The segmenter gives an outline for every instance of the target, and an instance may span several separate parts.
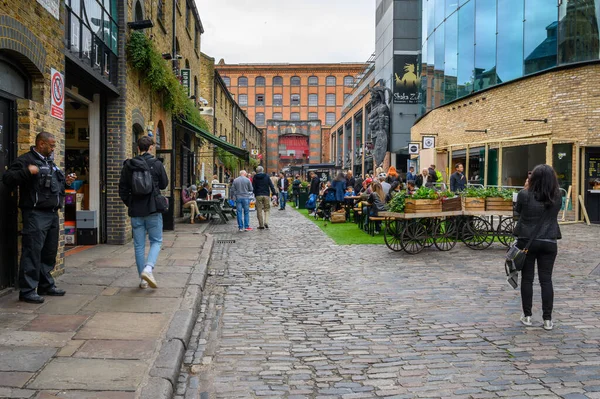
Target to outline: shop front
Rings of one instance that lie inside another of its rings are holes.
[[[590,221],[596,224],[600,223],[600,147],[588,147],[585,149],[583,185],[585,204]]]

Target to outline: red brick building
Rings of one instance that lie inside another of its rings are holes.
[[[312,163],[329,161],[330,129],[340,117],[344,101],[354,88],[356,77],[365,67],[364,63],[296,64],[225,64],[222,60],[216,67],[239,105],[246,111],[249,119],[265,132],[268,120],[296,122],[320,121],[322,129],[320,146],[322,150],[319,159],[303,157],[307,152],[299,148],[288,150],[282,142],[267,144],[267,134],[263,134],[263,147],[268,150],[263,156],[268,172],[275,171],[272,165],[278,164],[274,159],[284,157],[291,163]]]

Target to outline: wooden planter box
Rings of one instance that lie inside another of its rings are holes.
[[[444,212],[457,211],[461,211],[462,209],[462,202],[461,197],[457,196],[458,197],[450,198],[442,200],[442,211]]]
[[[491,211],[512,212],[513,210],[513,203],[511,199],[507,200],[500,197],[487,197],[485,203],[485,211]]]
[[[442,205],[441,200],[437,199],[436,200],[418,199],[408,199],[408,197],[405,201],[405,213],[427,213],[442,212]]]
[[[463,199],[463,209],[466,211],[485,211],[485,198],[473,197],[466,197],[464,198]]]

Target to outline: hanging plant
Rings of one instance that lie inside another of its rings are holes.
[[[211,128],[200,114],[188,97],[186,89],[181,85],[179,80],[170,68],[170,64],[165,61],[153,42],[142,32],[136,31],[131,33],[127,46],[127,51],[128,59],[133,68],[142,73],[144,81],[148,84],[155,93],[164,95],[164,105],[166,109],[170,111],[176,119],[180,120],[184,119],[189,122],[209,132]]]

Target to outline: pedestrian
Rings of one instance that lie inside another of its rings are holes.
[[[270,201],[271,195],[275,194],[276,190],[268,175],[264,173],[264,169],[262,166],[258,166],[256,170],[257,172],[252,183],[253,187],[253,191],[256,199],[256,208],[258,221],[259,225],[258,229],[262,229],[269,228],[268,221],[269,223],[270,209]]]
[[[254,230],[249,225],[249,209],[251,200],[253,196],[253,189],[252,184],[247,177],[247,173],[245,170],[241,170],[239,176],[233,181],[231,189],[232,193],[232,199],[234,199],[236,203],[236,209],[239,232],[250,231]]]
[[[289,181],[285,176],[285,175],[282,171],[279,175],[278,185],[279,195],[279,210],[285,210],[288,197]]]
[[[411,180],[416,180],[415,170],[413,166],[409,167],[409,170],[406,176],[406,180],[407,182]]]
[[[513,233],[517,238],[517,247],[523,249],[531,238],[534,238],[526,254],[525,263],[521,272],[521,296],[523,313],[520,319],[525,326],[532,326],[532,309],[533,285],[536,261],[541,290],[543,327],[546,330],[553,330],[552,316],[554,296],[552,277],[552,273],[557,253],[557,240],[561,238],[560,228],[557,221],[557,217],[562,205],[562,199],[556,174],[551,166],[543,164],[535,167],[529,179],[529,188],[521,190],[518,194],[515,209],[515,214],[518,219]]]
[[[450,177],[450,190],[453,192],[458,192],[463,191],[466,187],[466,180],[465,176],[463,172],[465,167],[460,163],[455,164],[455,171]]]
[[[311,171],[309,174],[311,180],[309,190],[309,201],[306,203],[311,204],[312,208],[307,206],[310,211],[309,216],[313,216],[316,206],[316,201],[320,193],[320,180],[315,172]]]
[[[217,174],[213,175],[213,179],[211,183],[212,184],[218,184],[220,183],[217,175],[215,175]]]
[[[279,179],[277,176],[276,172],[272,172],[270,179],[273,185],[273,186],[277,187],[277,186]],[[277,192],[275,192],[272,197],[272,202],[273,206],[278,206],[279,204]]]
[[[181,195],[182,195],[183,207],[185,209],[190,209],[190,224],[194,224],[197,216],[199,216],[199,211],[198,206],[196,200],[198,195],[198,191],[196,185],[191,185],[187,188],[183,188]]]
[[[417,177],[415,182],[418,189],[424,186],[427,187],[431,187],[434,185],[433,184],[430,180],[430,175],[428,169],[424,168],[421,173]]]
[[[350,170],[348,170],[346,176],[346,188],[351,187],[354,189],[354,188],[356,184],[356,180],[354,176],[353,177],[353,172]]]
[[[58,249],[59,235],[59,219],[58,210],[63,208],[65,193],[65,184],[70,186],[77,177],[74,173],[65,177],[64,172],[60,170],[54,162],[54,152],[56,145],[56,139],[54,135],[44,131],[36,135],[35,146],[30,146],[30,151],[18,157],[3,174],[2,182],[11,190],[19,186],[19,205],[22,215],[22,245],[19,272],[19,301],[39,304],[44,302],[43,296],[65,296],[65,291],[56,287],[55,282],[51,274],[55,266]]]
[[[386,181],[387,177],[386,173],[382,172],[378,175],[378,179],[382,187],[384,193],[384,197],[381,198],[382,201],[389,192],[391,187],[391,184]]]
[[[292,184],[292,190],[293,198],[296,209],[300,208],[299,207],[299,204],[300,190],[302,183],[300,179],[300,175],[298,174],[297,174]]]
[[[152,137],[144,136],[137,140],[138,151],[139,155],[124,162],[119,182],[119,196],[128,208],[128,214],[131,219],[133,234],[135,257],[138,273],[141,279],[139,287],[143,289],[148,287],[157,288],[157,284],[153,272],[161,249],[163,237],[163,222],[162,215],[157,209],[155,195],[156,188],[162,190],[168,186],[168,179],[166,171],[161,161],[155,158],[151,153],[155,145]],[[152,190],[147,194],[138,194],[133,184],[134,173],[137,181],[138,176],[150,171]],[[147,257],[145,255],[146,234],[149,238],[150,248]]]

